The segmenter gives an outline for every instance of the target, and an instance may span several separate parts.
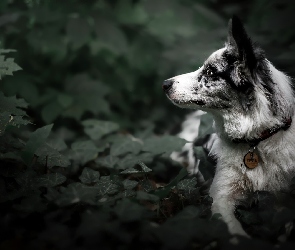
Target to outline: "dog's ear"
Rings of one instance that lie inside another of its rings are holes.
[[[234,15],[230,20],[229,22],[228,39],[228,44],[230,48],[234,50],[234,53],[238,56],[239,60],[244,61],[246,65],[250,70],[252,72],[255,68],[257,64],[257,60],[255,56],[253,45],[251,40],[247,34],[244,27],[242,23],[238,17]]]

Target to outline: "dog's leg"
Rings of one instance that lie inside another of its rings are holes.
[[[221,214],[223,220],[227,223],[228,227],[230,233],[234,235],[240,235],[244,236],[249,237],[249,236],[243,229],[239,221],[235,217],[234,213],[235,205],[235,200],[239,197],[240,199],[241,195],[235,190],[233,191],[232,184],[234,183],[232,178],[221,172],[226,172],[221,170],[219,173],[217,172],[209,191],[210,196],[213,198],[212,213],[217,213]]]
[[[217,213],[221,214],[223,220],[227,223],[229,231],[231,234],[236,235],[248,236],[249,237],[248,235],[243,229],[239,221],[235,218],[234,213],[234,204],[233,200],[229,199],[229,197],[221,197],[223,198],[219,198],[213,199],[212,210],[212,214]]]

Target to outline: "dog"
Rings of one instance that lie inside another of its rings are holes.
[[[215,174],[208,194],[213,198],[212,212],[221,214],[223,219],[227,224],[231,234],[248,236],[234,215],[235,206],[237,201],[245,199],[246,193],[261,190],[277,193],[281,190],[288,190],[290,182],[295,173],[295,124],[291,122],[294,118],[294,93],[292,87],[291,78],[274,67],[270,61],[266,59],[264,51],[252,42],[239,18],[234,16],[229,20],[227,41],[224,47],[212,53],[200,68],[193,72],[176,76],[163,82],[162,87],[167,97],[176,105],[180,107],[200,110],[210,113],[214,119],[214,128],[217,133],[209,154],[217,159]]]

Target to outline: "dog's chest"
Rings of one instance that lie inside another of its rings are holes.
[[[213,144],[212,152],[218,157],[215,178],[214,182],[218,183],[218,186],[223,186],[231,189],[234,191],[238,191],[249,190],[247,191],[263,190],[274,191],[282,189],[286,189],[289,185],[290,181],[294,175],[294,161],[295,155],[291,144],[295,142],[287,140],[283,141],[281,138],[278,142],[277,138],[272,138],[274,139],[259,144],[255,152],[258,156],[258,165],[254,168],[248,168],[244,163],[244,158],[249,150],[249,145],[230,145],[225,143],[219,139]]]

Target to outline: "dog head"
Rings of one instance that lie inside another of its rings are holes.
[[[219,134],[224,134],[231,138],[252,138],[265,129],[274,126],[282,124],[282,120],[287,117],[292,117],[294,110],[294,95],[291,86],[290,78],[278,70],[266,59],[262,50],[253,43],[247,34],[240,20],[234,16],[229,23],[228,38],[224,48],[218,50],[209,56],[202,67],[193,72],[177,76],[164,81],[162,86],[168,98],[176,105],[183,108],[187,108],[198,109],[209,112],[214,116],[215,123],[218,123]]]
[[[175,104],[183,108],[187,108],[200,109],[211,112],[218,111],[222,112],[235,110],[239,112],[248,112],[251,108],[255,99],[254,91],[256,82],[260,80],[265,96],[268,100],[272,94],[271,82],[272,82],[267,64],[263,52],[258,47],[254,46],[247,34],[240,20],[234,16],[229,23],[228,40],[223,48],[215,52],[205,61],[204,65],[194,72],[177,76],[164,81],[163,85],[163,89],[170,100]],[[261,79],[257,79],[258,75]]]

